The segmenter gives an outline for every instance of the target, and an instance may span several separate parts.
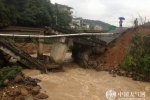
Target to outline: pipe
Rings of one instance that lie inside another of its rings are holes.
[[[108,35],[112,35],[115,33],[78,33],[74,34],[66,34],[52,35],[27,35],[13,34],[0,34],[0,36],[4,36],[13,37],[33,37],[38,38],[36,37],[43,38],[51,38],[64,37],[68,37],[81,36],[87,36],[100,35],[104,35],[102,36]]]

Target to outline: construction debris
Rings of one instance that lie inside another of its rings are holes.
[[[36,68],[42,71],[42,72],[46,72],[46,68],[44,64],[43,64],[37,59],[32,57],[28,54],[20,49],[15,45],[9,41],[2,39],[0,41],[0,50],[4,52],[5,54],[9,55],[15,59],[18,61],[16,62],[19,62],[29,68]]]

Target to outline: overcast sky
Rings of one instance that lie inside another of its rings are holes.
[[[100,20],[114,25],[118,26],[118,17],[122,17],[122,16],[126,18],[125,23],[124,21],[124,26],[130,26],[133,20],[140,15],[147,18],[149,21],[150,17],[150,0],[51,0],[52,3],[58,3],[62,4],[67,5],[73,8],[74,14],[72,15],[79,17],[88,18],[86,19]]]

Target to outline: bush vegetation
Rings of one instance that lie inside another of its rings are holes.
[[[13,66],[15,67],[6,67],[1,69],[0,72],[0,86],[3,86],[4,84],[5,79],[6,80],[10,80],[15,78],[17,75],[21,75],[22,73],[21,72],[21,68],[17,67]]]
[[[129,54],[126,57],[126,58],[122,66],[124,70],[127,70],[125,71],[136,73],[137,75],[141,75],[147,79],[150,80],[150,36],[146,36],[141,33],[138,33],[133,40],[133,42],[130,46],[127,52]]]

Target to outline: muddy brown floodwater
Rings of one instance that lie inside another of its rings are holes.
[[[64,67],[65,71],[66,72],[58,72],[54,73],[50,72],[47,74],[39,74],[41,73],[37,70],[29,70],[27,69],[22,71],[26,74],[25,75],[42,80],[41,83],[39,83],[42,87],[43,91],[47,91],[46,92],[49,96],[50,97],[46,100],[107,100],[105,95],[107,90],[115,90],[117,93],[122,91],[123,92],[143,92],[143,90],[146,94],[145,100],[150,100],[150,83],[134,81],[132,79],[125,77],[118,76],[116,77],[112,77],[108,72],[102,71],[98,72],[94,70],[88,69],[83,69],[78,66],[79,65],[73,64],[69,64]]]

